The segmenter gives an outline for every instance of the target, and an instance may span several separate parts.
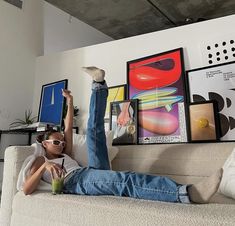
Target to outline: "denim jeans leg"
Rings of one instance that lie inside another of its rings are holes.
[[[104,127],[104,118],[106,107],[108,93],[108,89],[106,83],[102,85],[99,83],[93,82],[92,88],[92,92],[90,100],[89,117],[87,127],[87,136],[88,158],[88,162],[89,166],[98,169],[104,169],[109,170],[110,168],[106,143],[106,139]]]
[[[179,191],[182,185],[178,184],[172,180],[166,177],[149,175],[132,172],[119,172],[108,170],[102,170],[90,168],[80,168],[73,176],[65,185],[65,193],[79,194],[84,195],[104,195],[125,196],[140,199],[153,200],[169,202],[182,202]]]

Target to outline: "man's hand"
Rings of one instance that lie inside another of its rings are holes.
[[[66,98],[68,105],[70,102],[71,104],[73,100],[73,96],[71,95],[71,91],[63,89],[62,90],[62,95]]]
[[[65,175],[66,174],[65,170],[60,167],[62,166],[58,164],[53,162],[45,162],[45,168],[49,173],[50,171],[51,177],[52,179],[56,177],[60,177]]]

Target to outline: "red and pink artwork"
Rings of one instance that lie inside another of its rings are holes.
[[[185,110],[184,103],[185,99],[184,80],[183,49],[177,49],[147,57],[127,62],[127,67],[128,71],[127,75],[128,85],[128,95],[129,99],[139,99],[139,143],[162,143],[185,142],[187,141],[186,125],[185,120]]]

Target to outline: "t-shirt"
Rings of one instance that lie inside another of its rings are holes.
[[[67,176],[73,171],[77,169],[81,168],[75,160],[74,160],[69,156],[65,154],[62,155],[64,156],[59,158],[53,159],[47,159],[44,155],[45,161],[50,162],[56,163],[61,165],[64,158],[64,166],[63,164],[65,171],[66,169],[66,173],[65,177]],[[47,182],[50,183],[51,183],[52,180],[50,172],[49,172],[46,170],[43,174],[42,179]]]

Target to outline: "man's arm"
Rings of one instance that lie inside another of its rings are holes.
[[[26,180],[23,186],[23,191],[25,195],[28,195],[32,193],[36,190],[39,183],[41,179],[43,174],[46,170],[49,171],[53,179],[53,174],[55,173],[58,175],[60,175],[63,171],[59,165],[55,163],[45,161],[44,157],[40,156],[36,158],[36,159],[32,165],[29,175],[26,179]]]
[[[73,139],[73,119],[74,113],[73,100],[73,96],[72,96],[70,91],[66,90],[63,90],[62,93],[65,98],[66,98],[67,108],[67,113],[65,118],[64,121],[65,128],[64,129],[64,136],[66,143],[65,150],[64,148],[64,153],[72,157]]]

